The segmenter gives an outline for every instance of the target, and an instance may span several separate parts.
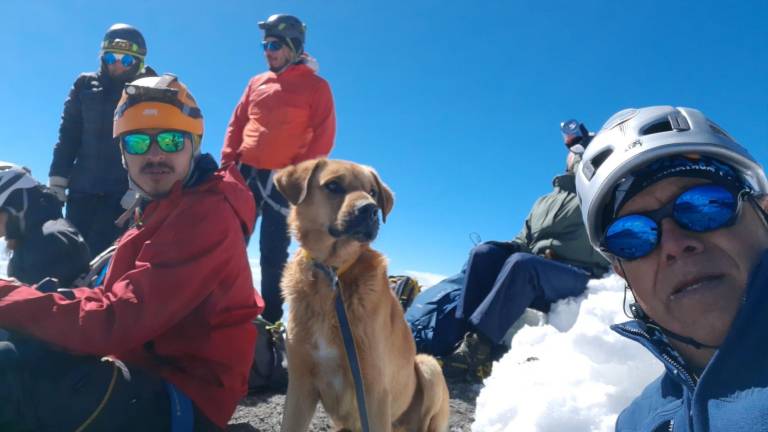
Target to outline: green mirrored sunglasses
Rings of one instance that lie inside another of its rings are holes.
[[[153,141],[157,143],[158,147],[163,151],[167,153],[175,153],[181,151],[184,147],[185,143],[185,139],[189,134],[185,132],[167,130],[169,131],[163,131],[153,134],[134,132],[126,133],[120,137],[121,143],[126,153],[133,155],[142,155],[148,152]]]

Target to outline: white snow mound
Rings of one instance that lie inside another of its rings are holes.
[[[513,337],[511,350],[499,361],[494,364],[492,374],[484,383],[484,387],[478,397],[473,431],[529,431],[546,432],[613,431],[617,416],[645,386],[662,373],[662,367],[645,348],[620,336],[609,329],[609,325],[629,320],[622,312],[624,282],[618,276],[612,275],[603,279],[590,281],[585,294],[577,298],[566,299],[554,304],[548,316],[548,325],[537,327],[524,327]]]

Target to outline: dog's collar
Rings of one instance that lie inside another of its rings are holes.
[[[316,259],[312,257],[310,253],[306,249],[302,249],[303,254],[305,258],[312,262],[313,266],[322,272],[329,280],[334,290],[339,286],[339,277],[352,265],[350,264],[341,268],[337,268],[323,263]]]

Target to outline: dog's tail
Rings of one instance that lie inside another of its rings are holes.
[[[439,364],[433,357],[425,354],[420,354],[415,357],[416,372],[423,397],[422,410],[422,414],[420,418],[424,421],[422,430],[426,432],[444,432],[448,431],[449,419],[449,393],[446,382]]]

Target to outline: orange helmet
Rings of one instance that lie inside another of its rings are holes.
[[[184,84],[179,81],[175,75],[168,74],[157,77],[145,77],[126,84],[119,102],[114,114],[113,131],[113,137],[117,138],[122,134],[129,131],[144,129],[170,129],[188,132],[197,137],[198,142],[204,131],[202,114],[195,100]]]

